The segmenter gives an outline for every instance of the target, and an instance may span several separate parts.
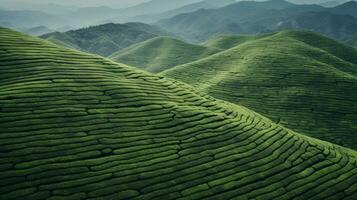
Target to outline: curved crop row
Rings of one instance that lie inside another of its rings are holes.
[[[164,199],[309,199],[353,199],[357,191],[357,162],[355,151],[303,136],[275,124],[269,120],[243,107],[227,103],[199,93],[190,87],[182,83],[145,73],[123,65],[114,63],[103,58],[58,47],[46,42],[5,29],[0,29],[0,195],[0,199]]]

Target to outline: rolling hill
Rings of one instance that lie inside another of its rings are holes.
[[[53,32],[54,32],[54,31],[50,29],[45,26],[35,26],[37,27],[33,27],[28,29],[23,30],[22,32],[26,33],[30,35],[37,36],[39,36]]]
[[[119,51],[108,57],[115,61],[137,67],[145,70],[151,72],[157,73],[178,65],[191,62],[208,56],[219,52],[222,49],[201,46],[197,45],[189,44],[179,40],[167,37],[157,37],[134,45]]]
[[[190,86],[176,81],[157,76],[96,56],[60,47],[46,41],[5,29],[0,29],[0,155],[0,199],[77,199],[233,199],[336,199],[353,199],[357,192],[357,153],[352,150],[304,136],[284,128],[261,116],[243,107],[218,100],[198,92]]]
[[[252,40],[222,52],[194,62],[172,68],[163,72],[162,75],[176,79],[191,84],[197,89],[218,98],[243,105],[266,116],[283,125],[296,131],[309,134],[315,137],[355,149],[357,149],[357,108],[355,104],[357,100],[357,50],[315,33],[300,31],[287,31]],[[226,36],[225,40],[230,40]],[[226,41],[221,43],[230,43]]]
[[[136,23],[116,24],[111,23],[103,25],[94,26],[77,30],[73,30],[63,33],[58,32],[47,34],[40,37],[46,39],[52,42],[70,47],[75,49],[97,54],[104,56],[108,56],[115,52],[116,52],[133,44],[153,38],[159,36],[165,36],[170,34],[156,27],[141,23]]]

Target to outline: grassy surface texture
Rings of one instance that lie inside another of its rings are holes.
[[[284,128],[245,108],[201,94],[188,85],[131,68],[97,56],[62,48],[45,41],[4,29],[0,30],[0,199],[51,199],[208,199],[354,199],[357,193],[357,167],[355,151],[301,135]]]
[[[152,39],[145,41],[141,43],[135,44],[112,55],[110,57],[112,60],[141,68],[147,71],[157,73],[178,65],[188,63],[208,56],[219,52],[221,49],[213,47],[208,47],[190,44],[184,42],[179,40],[167,37],[157,37]]]
[[[299,132],[308,134],[315,137],[352,148],[357,149],[357,109],[356,105],[357,99],[357,52],[355,48],[345,46],[333,40],[311,32],[297,31],[288,31],[253,39],[222,52],[198,61],[183,65],[164,71],[162,75],[180,80],[190,84],[199,90],[207,93],[217,98],[240,104],[260,113],[287,127]],[[230,43],[230,37],[222,37],[222,41],[208,42],[205,45],[214,44],[213,47],[220,47],[215,44]]]

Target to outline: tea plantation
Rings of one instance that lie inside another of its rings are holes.
[[[163,72],[162,75],[189,83],[199,90],[215,97],[245,106],[295,131],[350,148],[357,149],[357,49],[342,44],[321,35],[305,31],[288,31],[257,37],[248,38],[240,37],[222,37],[206,43],[205,45],[213,45],[213,47],[228,46],[224,44],[237,43],[237,38],[239,44],[222,52],[194,62],[172,68]]]
[[[6,29],[0,29],[0,200],[47,199],[51,200],[138,199],[317,199],[355,199],[357,192],[357,155],[355,151],[326,142],[304,136],[285,128],[254,112],[240,106],[212,98],[183,83],[151,74],[93,55],[60,47],[43,40],[25,35]]]

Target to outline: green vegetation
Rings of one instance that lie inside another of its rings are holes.
[[[41,37],[57,44],[64,45],[75,49],[97,54],[104,56],[108,56],[115,52],[116,52],[133,44],[140,42],[159,36],[165,36],[170,35],[162,30],[156,27],[145,24],[140,23],[136,23],[116,24],[109,23],[109,24],[100,25],[67,32],[63,33],[57,32],[44,35]]]
[[[250,41],[269,36],[270,34],[253,36],[239,35],[223,35],[215,37],[200,45],[191,44],[169,37],[158,37],[136,44],[112,54],[109,58],[115,61],[139,68],[154,73],[158,73],[169,69],[176,66],[188,63],[205,58],[209,56],[241,44]]]
[[[144,69],[147,71],[157,73],[178,65],[191,62],[208,56],[221,51],[221,49],[201,46],[197,45],[189,44],[176,39],[165,37],[157,37],[141,43],[135,44],[114,54],[108,57],[115,61],[133,66]]]
[[[243,43],[255,40],[273,35],[271,34],[264,34],[260,35],[253,36],[247,35],[221,35],[214,37],[207,41],[202,44],[204,46],[208,47],[212,47],[221,49],[226,50],[236,46],[239,45],[243,44]]]
[[[311,32],[297,31],[289,31],[275,34],[246,42],[225,51],[191,63],[175,67],[163,72],[162,75],[189,83],[199,90],[220,99],[243,105],[287,127],[299,132],[308,134],[318,138],[352,148],[357,150],[357,107],[355,106],[357,99],[357,49],[343,45],[333,40]],[[211,44],[215,42],[207,42]]]
[[[100,57],[60,47],[46,41],[4,29],[0,29],[0,181],[0,199],[52,199],[209,199],[354,199],[357,193],[357,152],[304,136],[284,128],[243,107],[218,100],[198,92],[191,87],[180,82],[149,74]],[[342,98],[351,98],[346,94]]]

